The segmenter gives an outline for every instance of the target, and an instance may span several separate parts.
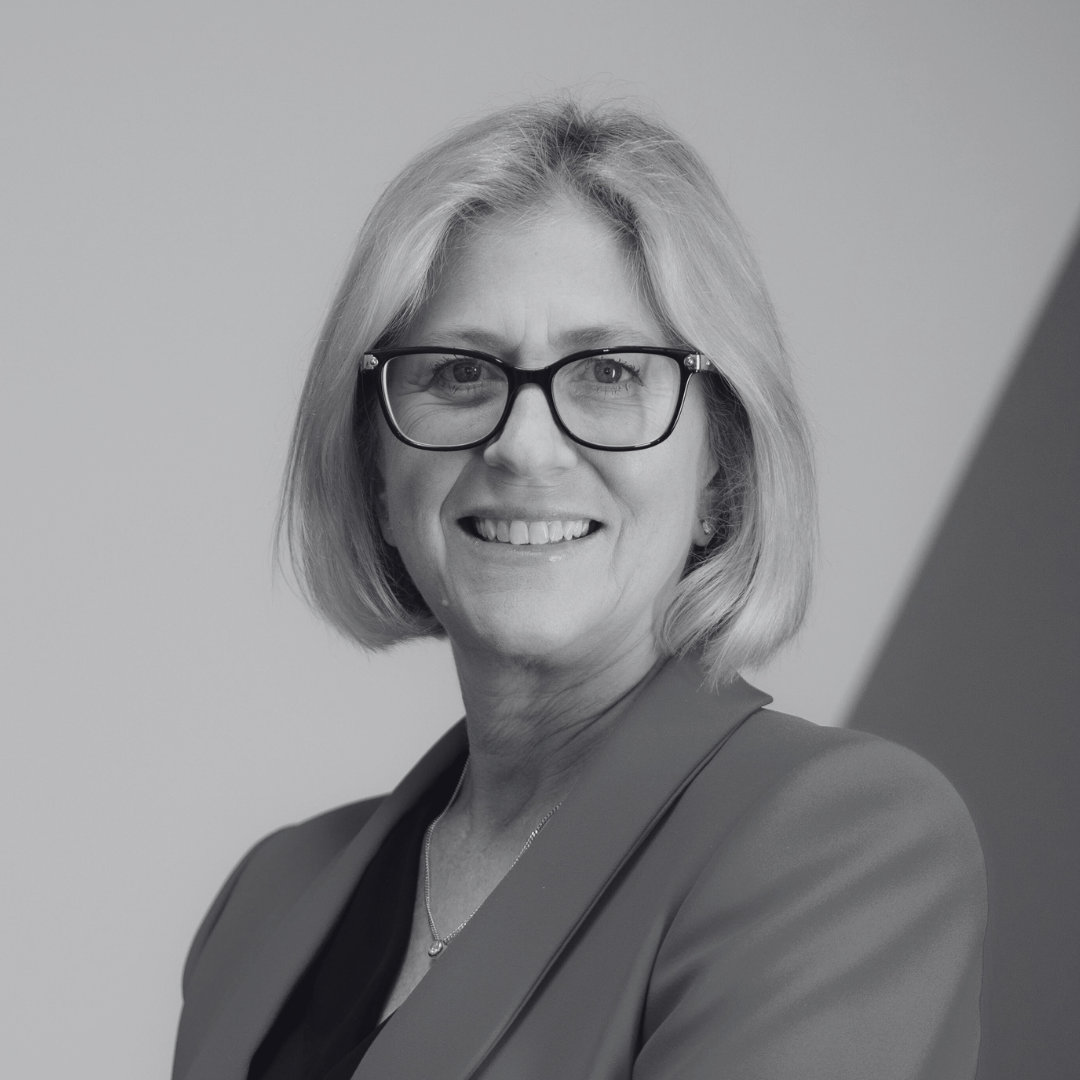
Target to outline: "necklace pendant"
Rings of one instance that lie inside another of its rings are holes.
[[[433,958],[439,955],[444,950],[446,943],[441,940],[435,940],[428,950],[428,955]]]

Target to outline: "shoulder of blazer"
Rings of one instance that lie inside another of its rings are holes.
[[[846,805],[850,813],[861,804],[863,813],[850,824],[900,831],[917,826],[929,835],[950,837],[966,850],[968,861],[981,864],[981,847],[969,812],[950,782],[935,766],[910,749],[866,732],[821,725],[763,708],[746,719],[733,734],[723,752],[708,764],[696,785],[700,800],[729,799],[738,792],[742,804],[738,815],[727,815],[723,836],[713,837],[713,842],[725,840],[730,833],[760,813],[772,813],[786,807],[801,815],[812,807],[823,812]]]
[[[348,845],[384,799],[380,796],[343,805],[304,821],[281,828],[258,841],[237,864],[220,889],[195,933],[184,967],[182,982],[184,1000],[189,1000],[194,983],[202,981],[200,967],[211,961],[215,968],[238,961],[242,955],[254,949],[319,873]],[[229,956],[206,956],[208,944],[213,941],[210,952],[221,951],[213,946],[224,945],[227,936]],[[215,935],[224,919],[232,933]]]
[[[977,834],[961,798],[937,768],[906,748],[856,730],[825,728],[764,710],[747,719],[688,794],[683,822],[706,819],[711,808],[733,803],[732,812],[718,814],[699,868],[668,926],[653,968],[634,1077],[704,1076],[727,1070],[738,1076],[802,1077],[907,1076],[954,1078],[973,1075],[979,1040],[979,995],[986,902],[985,870]]]

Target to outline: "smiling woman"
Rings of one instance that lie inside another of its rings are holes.
[[[239,864],[198,931],[189,957],[174,1076],[186,1080],[346,1080],[351,1077],[495,1078],[958,1077],[974,1073],[985,900],[980,848],[962,803],[930,765],[888,743],[770,713],[767,697],[738,679],[739,667],[764,660],[797,629],[807,602],[814,536],[811,456],[779,329],[747,244],[704,165],[677,135],[636,113],[549,102],[498,112],[455,133],[406,167],[371,213],[315,354],[301,402],[283,500],[283,527],[312,603],[343,633],[370,649],[424,634],[449,637],[467,714],[387,797],[352,804],[267,837]]]
[[[545,215],[524,223],[504,215],[485,218],[455,240],[439,282],[408,325],[410,340],[468,347],[482,341],[509,359],[514,375],[554,371],[548,396],[537,384],[519,386],[516,393],[475,390],[479,403],[442,405],[435,412],[451,412],[448,431],[477,451],[433,455],[393,438],[381,441],[381,522],[384,541],[396,548],[412,580],[451,638],[459,666],[513,655],[530,662],[608,673],[618,684],[650,668],[657,658],[655,625],[657,600],[669,601],[695,541],[704,546],[709,484],[718,470],[709,448],[705,405],[694,382],[674,431],[681,363],[676,354],[595,353],[564,363],[566,349],[588,338],[594,348],[616,348],[631,341],[662,348],[666,333],[639,294],[619,244],[605,223],[579,205],[560,200]],[[670,436],[640,453],[615,453],[582,447],[561,425],[589,436],[606,435],[626,448]],[[502,360],[463,363],[455,372],[456,386],[476,386],[483,367],[501,373]],[[557,523],[564,537],[555,552],[531,541],[552,535],[547,522]],[[390,406],[393,383],[382,382],[382,400]],[[424,407],[428,431],[440,422]]]

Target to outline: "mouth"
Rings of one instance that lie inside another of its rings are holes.
[[[599,530],[602,524],[589,518],[530,521],[466,517],[459,522],[466,532],[485,542],[507,544],[518,546],[536,546],[565,543],[585,537]]]

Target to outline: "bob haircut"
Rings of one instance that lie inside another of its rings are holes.
[[[713,684],[733,678],[740,667],[760,665],[798,629],[808,604],[816,535],[811,447],[777,319],[747,241],[708,169],[686,142],[661,123],[620,106],[591,108],[563,98],[505,108],[467,124],[415,158],[384,191],[366,221],[315,350],[302,394],[283,487],[278,533],[288,544],[293,567],[308,601],[340,632],[370,650],[445,632],[414,586],[396,550],[383,540],[377,521],[379,422],[373,396],[355,391],[362,353],[405,341],[411,320],[435,286],[451,245],[490,215],[523,221],[568,198],[600,216],[621,242],[638,286],[672,341],[704,353],[722,374],[699,378],[707,402],[711,445],[720,470],[712,484],[711,543],[693,550],[656,634],[667,653],[699,651]]]

